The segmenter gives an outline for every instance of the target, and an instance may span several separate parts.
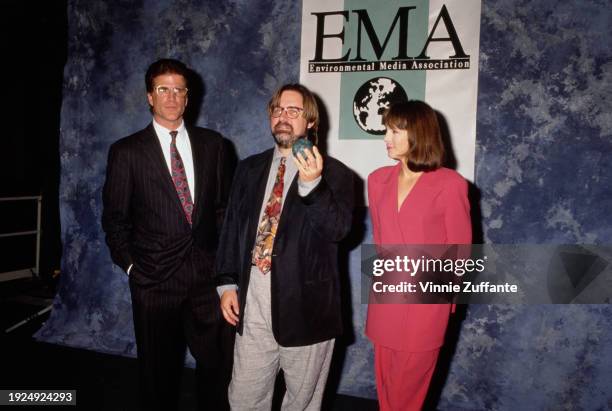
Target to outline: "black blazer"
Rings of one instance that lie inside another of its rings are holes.
[[[321,183],[305,197],[298,196],[297,175],[289,188],[282,211],[273,250],[271,273],[271,304],[272,326],[275,339],[281,346],[301,346],[313,344],[338,336],[342,331],[339,276],[338,269],[338,242],[346,236],[351,229],[353,206],[353,174],[344,164],[330,157],[325,157]],[[264,200],[265,188],[273,157],[273,149],[248,158],[239,163],[233,183],[217,256],[216,275],[217,285],[239,284],[240,319],[237,332],[242,333],[246,299],[251,267],[251,259],[261,207]]]
[[[195,180],[193,222],[192,228],[187,221],[152,124],[146,128],[116,142],[110,147],[103,196],[102,224],[113,262],[125,270],[132,264],[131,277],[137,284],[144,285],[158,283],[173,275],[187,257],[191,258],[197,271],[212,280],[214,259],[231,179],[231,166],[226,159],[226,150],[223,138],[217,132],[197,127],[187,127],[192,149]]]

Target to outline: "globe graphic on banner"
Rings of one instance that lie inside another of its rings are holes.
[[[381,135],[385,135],[385,128],[382,122],[382,116],[387,108],[394,102],[403,101],[407,101],[407,95],[401,85],[392,79],[384,77],[378,77],[366,81],[356,92],[353,103],[353,114],[356,121],[361,129],[370,134]]]

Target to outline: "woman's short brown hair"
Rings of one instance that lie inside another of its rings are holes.
[[[279,88],[273,95],[268,104],[268,114],[271,115],[273,110],[278,106],[281,96],[284,91],[294,91],[300,93],[303,98],[303,115],[307,123],[313,123],[312,127],[308,129],[309,137],[314,144],[318,144],[318,138],[317,133],[319,122],[319,113],[316,99],[312,93],[304,86],[300,84],[286,84]]]
[[[444,160],[445,152],[437,116],[433,109],[427,104],[421,101],[412,100],[404,102],[395,103],[383,114],[383,124],[387,127],[406,130],[408,135],[409,151],[406,159],[408,168],[412,171],[431,171],[441,167]]]

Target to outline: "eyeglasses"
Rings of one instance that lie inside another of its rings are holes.
[[[167,96],[171,94],[171,93],[180,97],[185,97],[188,91],[188,88],[184,87],[172,87],[161,85],[157,85],[154,89],[157,95],[160,96]]]
[[[271,117],[276,118],[280,117],[284,111],[285,112],[286,112],[288,118],[292,119],[296,119],[304,110],[303,108],[295,107],[285,107],[287,108],[279,107],[274,107],[271,112]]]

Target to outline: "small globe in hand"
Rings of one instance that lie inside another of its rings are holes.
[[[307,155],[305,151],[307,149],[311,151],[312,152],[313,143],[306,138],[300,138],[293,144],[292,149],[293,156],[297,158],[297,153],[301,153],[303,158],[306,159]]]

